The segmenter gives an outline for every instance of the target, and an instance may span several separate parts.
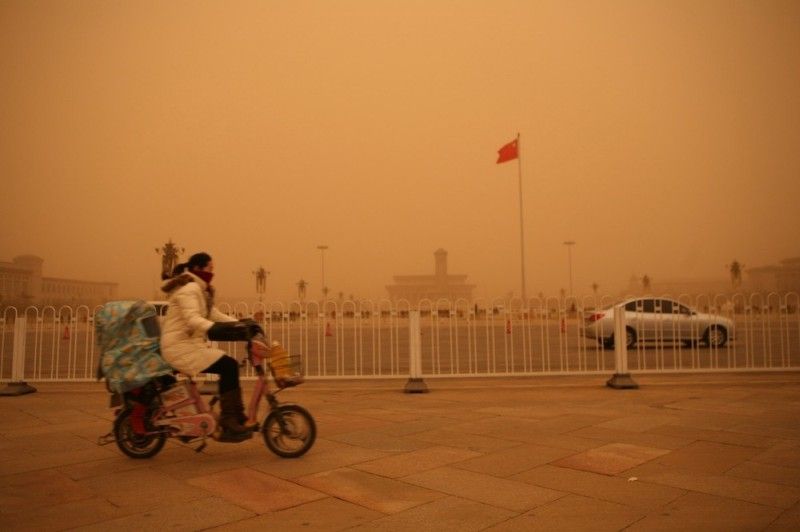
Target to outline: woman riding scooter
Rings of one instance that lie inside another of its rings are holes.
[[[214,267],[211,256],[202,252],[191,256],[188,262],[176,265],[172,276],[163,284],[162,289],[167,295],[169,306],[162,326],[161,341],[162,356],[173,368],[194,378],[198,373],[213,373],[219,375],[219,392],[221,411],[219,422],[222,431],[220,441],[241,441],[251,437],[254,426],[247,424],[239,381],[239,367],[237,361],[220,350],[207,346],[207,340],[246,340],[253,324],[239,321],[235,318],[221,312],[214,305],[214,290],[211,285]]]

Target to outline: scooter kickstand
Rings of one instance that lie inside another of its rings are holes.
[[[195,449],[193,450],[197,453],[198,453],[202,452],[205,448],[207,444],[206,443],[206,439],[207,438],[203,437],[201,442],[199,446]]]

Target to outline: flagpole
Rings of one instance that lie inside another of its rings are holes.
[[[519,205],[520,227],[520,243],[521,265],[521,286],[522,308],[527,308],[527,298],[525,276],[524,242],[523,202],[522,187],[521,159],[520,136],[518,132],[517,139],[517,151],[518,171],[519,193]]]

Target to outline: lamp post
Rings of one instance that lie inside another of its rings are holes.
[[[562,242],[567,247],[568,251],[568,257],[569,279],[569,294],[571,298],[573,295],[573,280],[572,259],[572,255],[571,251],[572,247],[577,242],[570,240]]]
[[[170,238],[167,243],[160,248],[155,248],[156,253],[160,255],[162,260],[162,266],[161,273],[162,279],[166,279],[172,276],[173,271],[178,262],[179,256],[185,252],[185,249],[177,246]]]
[[[321,253],[321,264],[322,282],[323,304],[327,297],[328,289],[325,282],[325,271],[324,258],[324,254],[328,247],[327,245],[318,245],[316,249],[319,249]]]
[[[271,272],[265,270],[263,266],[259,266],[259,268],[255,271],[253,273],[256,279],[256,293],[258,294],[260,303],[263,300],[263,294],[265,293],[266,283],[267,277]]]

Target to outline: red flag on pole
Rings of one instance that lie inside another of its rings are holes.
[[[498,158],[496,162],[498,164],[512,160],[518,158],[518,138],[501,147],[498,151]]]

